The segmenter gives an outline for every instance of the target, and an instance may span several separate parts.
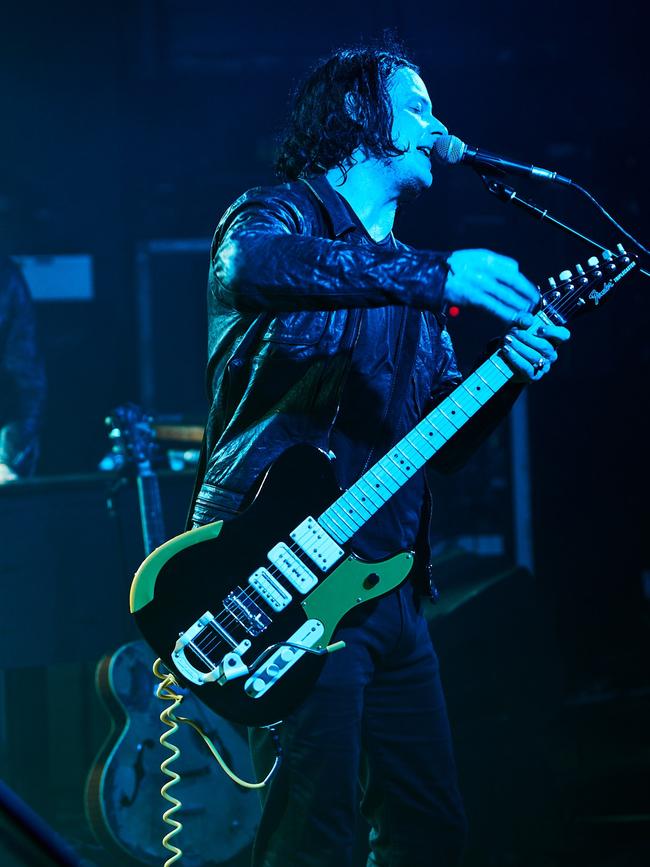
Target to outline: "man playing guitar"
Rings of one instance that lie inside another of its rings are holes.
[[[298,91],[277,164],[283,184],[246,191],[221,218],[212,247],[209,283],[209,378],[213,397],[207,428],[207,462],[193,509],[194,527],[236,516],[244,507],[251,484],[291,445],[306,442],[330,454],[340,488],[346,489],[461,381],[444,316],[447,304],[475,307],[496,316],[509,327],[501,357],[516,375],[435,458],[434,466],[445,471],[460,464],[505,414],[524,384],[541,378],[557,358],[556,347],[570,337],[567,328],[552,323],[529,331],[540,293],[511,259],[487,250],[461,250],[448,254],[413,249],[392,236],[396,209],[432,185],[431,153],[436,136],[447,134],[416,66],[397,48],[390,46],[340,50],[316,67]],[[466,821],[457,784],[448,722],[436,657],[418,601],[428,591],[430,492],[422,469],[351,538],[353,551],[373,561],[407,548],[416,551],[411,578],[398,588],[349,612],[336,632],[347,648],[328,657],[314,688],[278,728],[284,759],[266,792],[254,856],[255,867],[348,867],[352,862],[360,780],[363,811],[371,827],[369,864],[406,867],[456,865],[463,849]],[[252,730],[253,757],[262,777],[273,759],[267,730]]]

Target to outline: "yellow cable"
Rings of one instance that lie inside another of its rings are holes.
[[[169,867],[182,857],[182,850],[170,840],[183,829],[182,823],[172,816],[182,807],[181,801],[169,793],[169,789],[180,781],[180,775],[169,768],[170,764],[178,759],[180,752],[179,748],[167,740],[179,729],[173,712],[182,702],[183,696],[173,692],[171,686],[176,682],[172,675],[161,672],[159,666],[162,660],[158,659],[153,664],[153,673],[161,681],[156,690],[157,698],[173,702],[172,706],[164,708],[160,716],[160,721],[170,728],[160,736],[159,742],[173,754],[163,760],[160,767],[162,773],[171,778],[161,787],[161,796],[173,805],[163,813],[163,821],[172,826],[172,830],[163,837],[162,846],[174,854],[164,862],[164,867]]]
[[[175,717],[179,721],[185,723],[190,726],[202,737],[212,754],[229,778],[242,787],[249,789],[258,789],[264,787],[268,782],[274,773],[278,765],[280,758],[277,740],[273,729],[269,728],[276,743],[276,750],[278,753],[271,769],[265,778],[261,782],[252,783],[244,780],[239,777],[232,771],[228,767],[209,737],[198,724],[193,721],[183,717]]]
[[[169,768],[170,764],[178,759],[180,752],[180,748],[167,740],[178,731],[178,722],[182,722],[193,728],[203,739],[212,754],[228,777],[242,787],[249,789],[259,789],[266,785],[275,772],[281,759],[281,750],[277,734],[273,726],[268,727],[276,749],[276,757],[270,771],[262,781],[254,783],[243,780],[228,767],[209,737],[197,723],[187,718],[174,716],[174,712],[181,703],[184,696],[173,691],[172,686],[179,686],[173,674],[169,672],[165,674],[160,667],[162,663],[161,659],[156,659],[153,665],[153,673],[161,681],[156,690],[156,696],[162,700],[174,702],[171,706],[164,709],[160,715],[160,721],[170,728],[160,736],[160,743],[173,754],[161,762],[161,771],[171,778],[161,787],[161,795],[173,805],[163,813],[163,821],[172,826],[172,830],[163,838],[162,845],[174,854],[165,862],[164,867],[169,867],[182,857],[182,850],[169,841],[182,830],[182,823],[172,816],[182,807],[181,801],[169,793],[169,789],[178,783],[180,775]]]

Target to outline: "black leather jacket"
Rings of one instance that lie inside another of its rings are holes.
[[[416,250],[396,240],[394,249],[359,242],[356,225],[344,203],[324,177],[247,191],[223,214],[212,244],[208,291],[209,333],[208,386],[212,400],[206,431],[207,464],[193,510],[193,522],[203,523],[236,513],[255,479],[288,447],[302,440],[328,452],[330,432],[335,420],[362,309],[401,305],[419,309],[431,335],[432,358],[419,361],[420,375],[429,377],[429,410],[461,380],[445,323],[443,293],[448,268],[445,254]],[[481,417],[464,438],[442,450],[440,465],[444,470],[458,464],[503,414],[501,408]]]
[[[17,265],[8,258],[2,257],[0,261],[0,463],[4,463],[20,475],[27,475],[33,472],[38,454],[38,434],[42,413],[45,394],[45,378],[43,365],[36,346],[35,321],[32,301],[27,286]]]

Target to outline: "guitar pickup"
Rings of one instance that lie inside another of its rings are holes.
[[[248,582],[264,599],[274,611],[278,612],[282,610],[291,602],[292,598],[291,594],[274,578],[268,570],[262,567],[258,569],[249,577]]]
[[[316,576],[302,561],[297,554],[284,543],[279,543],[269,551],[268,556],[270,561],[281,573],[284,578],[302,594],[306,593],[319,583]]]
[[[327,534],[314,518],[310,516],[290,533],[290,537],[315,564],[323,571],[329,570],[331,566],[344,556],[344,551],[331,536]]]

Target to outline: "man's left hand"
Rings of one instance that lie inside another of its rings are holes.
[[[503,357],[515,374],[515,381],[527,383],[541,379],[549,370],[558,357],[556,348],[569,339],[570,333],[567,328],[552,324],[535,326],[532,330],[528,330],[535,320],[531,314],[520,314],[515,321],[514,326],[504,338]]]

